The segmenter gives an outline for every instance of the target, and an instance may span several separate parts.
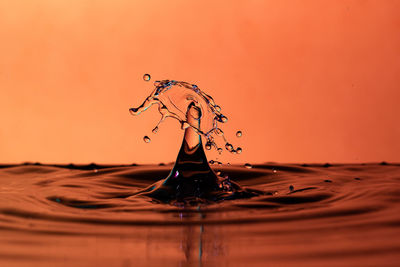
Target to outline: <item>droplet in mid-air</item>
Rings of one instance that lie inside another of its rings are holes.
[[[156,134],[158,131],[158,126],[156,126],[152,131],[153,134]]]
[[[252,167],[253,166],[249,163],[247,163],[243,166],[245,166],[245,168],[251,169]]]
[[[208,141],[205,145],[206,150],[211,150],[211,143],[209,142]]]
[[[226,150],[227,150],[231,152],[233,151],[233,147],[232,144],[228,143],[227,142],[225,146]]]
[[[148,136],[144,136],[143,139],[145,143],[150,143],[151,141],[151,140]]]
[[[239,146],[236,150],[237,155],[238,154],[241,154],[242,152],[242,148],[240,147]]]
[[[146,81],[150,81],[151,79],[151,78],[150,74],[144,74],[143,76],[143,80]]]
[[[242,135],[242,131],[237,131],[236,134],[237,137],[241,137]]]

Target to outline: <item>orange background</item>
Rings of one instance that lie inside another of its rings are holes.
[[[180,145],[182,133],[177,123],[171,120],[162,125],[156,136],[150,131],[160,117],[155,108],[137,117],[132,117],[127,110],[141,103],[151,90],[151,84],[142,80],[143,73],[150,73],[153,79],[172,79],[192,82],[213,96],[230,120],[224,129],[233,144],[243,146],[243,153],[237,156],[225,155],[223,160],[233,162],[337,162],[400,161],[400,0],[323,1],[319,0],[257,1],[152,1],[26,0],[26,1],[0,1],[0,162],[38,161],[52,163],[153,163],[174,161]],[[234,132],[239,129],[245,133],[241,139],[234,138]],[[146,145],[141,138],[148,134],[153,141]]]

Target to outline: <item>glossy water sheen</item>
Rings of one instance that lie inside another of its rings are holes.
[[[265,191],[268,194],[248,199],[242,199],[184,207],[167,204],[160,204],[144,196],[131,196],[136,192],[167,176],[173,166],[80,166],[55,166],[33,165],[3,166],[0,171],[0,266],[268,266],[398,266],[400,259],[400,166],[375,164],[357,165],[281,165],[265,164],[246,168],[242,166],[212,167],[223,175],[228,175],[243,186]]]

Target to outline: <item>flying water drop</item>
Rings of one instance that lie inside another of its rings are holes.
[[[143,139],[145,143],[150,143],[151,141],[151,140],[148,136],[144,136]]]
[[[143,80],[146,81],[150,81],[151,79],[151,78],[150,74],[144,74],[143,76]]]
[[[237,137],[241,137],[242,135],[242,131],[237,131],[236,134]]]
[[[205,145],[206,150],[211,150],[212,146],[211,147],[211,143],[207,142]]]
[[[225,145],[226,150],[230,151],[231,152],[235,151],[234,150],[233,146],[231,145],[233,144],[227,143]]]

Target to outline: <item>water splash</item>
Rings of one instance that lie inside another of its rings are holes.
[[[206,142],[206,148],[209,149],[215,148],[218,152],[222,152],[216,140],[216,136],[221,137],[225,145],[225,149],[230,152],[235,153],[236,149],[226,139],[223,132],[219,127],[219,123],[225,123],[229,120],[225,115],[221,113],[221,107],[215,103],[214,99],[203,91],[196,85],[181,81],[169,80],[154,81],[155,87],[152,92],[138,108],[130,108],[130,113],[136,116],[145,111],[153,105],[157,105],[161,118],[153,130],[153,133],[158,131],[160,125],[167,118],[172,118],[178,120],[183,130],[190,127],[198,134],[205,138]],[[188,105],[193,102],[201,110],[202,116],[200,125],[195,125],[187,120],[186,114]]]
[[[143,76],[143,80],[146,81],[150,81],[151,79],[151,78],[150,74],[144,74]]]
[[[244,189],[234,182],[230,180],[228,176],[222,177],[217,175],[210,167],[203,149],[202,136],[205,140],[205,146],[207,150],[215,149],[221,154],[223,150],[216,142],[217,137],[224,141],[226,150],[232,153],[241,153],[242,149],[239,147],[235,149],[233,145],[227,141],[222,130],[219,126],[220,123],[225,123],[229,120],[221,111],[221,107],[216,104],[212,97],[204,92],[196,85],[185,82],[172,80],[164,80],[153,83],[155,87],[152,92],[138,108],[130,108],[130,114],[137,116],[156,104],[161,115],[161,119],[154,128],[152,132],[157,133],[159,126],[168,117],[178,120],[185,131],[181,147],[174,166],[167,178],[158,182],[139,192],[138,195],[145,195],[158,200],[169,203],[173,201],[184,202],[198,202],[199,200],[216,201],[258,195],[249,189]],[[210,161],[210,165],[216,163],[221,166],[220,161]]]

